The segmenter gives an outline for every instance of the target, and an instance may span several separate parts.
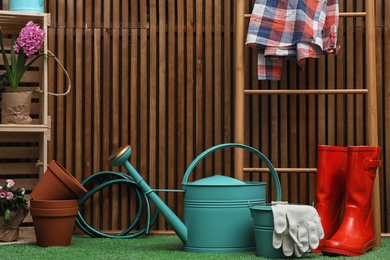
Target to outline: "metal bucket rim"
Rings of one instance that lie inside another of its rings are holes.
[[[270,211],[272,210],[271,206],[275,204],[269,203],[264,203],[262,204],[251,205],[248,207],[252,210],[266,211]]]
[[[245,182],[242,184],[198,184],[194,182],[190,182],[186,183],[186,187],[192,186],[193,187],[230,187],[240,187],[257,186],[262,186],[267,183],[265,182],[255,182],[251,181],[249,182]]]

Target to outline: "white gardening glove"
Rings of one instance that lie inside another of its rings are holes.
[[[319,216],[315,208],[311,206],[305,205],[292,205],[287,211],[287,217],[289,225],[289,231],[292,238],[296,244],[301,252],[306,252],[312,249],[316,249],[319,244],[319,240],[324,237],[324,233]]]
[[[288,228],[289,234],[294,244],[293,249],[295,256],[300,257],[306,252],[308,252],[312,249],[317,248],[319,244],[319,240],[324,237],[324,233],[319,217],[315,208],[311,206],[301,205],[284,205],[280,204],[273,206],[273,212],[277,211],[276,221],[278,221],[278,227],[275,226],[274,232],[281,235],[281,230],[286,231],[282,228]],[[287,220],[287,225],[282,223],[286,222],[281,220],[284,218]],[[275,223],[275,214],[274,216],[274,225]],[[289,253],[291,252],[289,248]]]
[[[273,247],[276,249],[282,248],[284,256],[292,256],[292,255],[294,251],[294,242],[291,237],[289,233],[287,218],[286,212],[281,208],[277,208],[274,206],[272,206],[274,224],[273,239]]]
[[[273,236],[273,247],[276,249],[278,249],[282,247],[283,254],[286,256],[292,256],[294,251],[294,242],[291,237],[288,229],[286,229],[280,233],[277,233],[274,229]]]

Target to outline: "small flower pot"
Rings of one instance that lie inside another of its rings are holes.
[[[83,197],[87,192],[87,191],[78,180],[63,167],[54,160],[49,163],[47,170],[31,193],[32,199],[37,200],[60,200],[79,199]]]
[[[26,92],[2,93],[2,107],[1,111],[2,117],[2,124],[31,124],[32,120],[30,116],[31,101],[32,95],[32,91],[24,91]]]
[[[20,226],[28,213],[29,212],[21,208],[19,208],[15,211],[12,211],[10,220],[6,221],[4,217],[0,217],[0,241],[3,242],[11,242],[19,239],[19,234]]]
[[[70,246],[75,224],[76,217],[78,212],[78,200],[31,200],[30,212],[32,216],[37,245],[41,247],[60,246]]]
[[[43,13],[44,11],[44,0],[9,0],[9,9],[10,11],[25,12],[32,12]]]

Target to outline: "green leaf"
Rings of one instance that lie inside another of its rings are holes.
[[[6,221],[10,220],[11,212],[9,209],[6,209],[4,215],[5,220],[8,220]]]

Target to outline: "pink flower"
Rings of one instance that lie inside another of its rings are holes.
[[[44,41],[45,36],[45,32],[44,30],[40,28],[40,26],[31,21],[26,24],[26,25],[20,32],[18,37],[16,40],[16,44],[14,45],[14,49],[16,53],[19,53],[21,47],[22,48],[24,52],[28,58],[32,57],[35,53],[39,51],[40,47]]]
[[[2,199],[6,198],[7,194],[7,191],[3,190],[0,190],[0,199]]]
[[[7,192],[6,199],[7,200],[12,200],[14,196],[15,195],[11,192]]]
[[[12,179],[8,179],[6,180],[7,186],[7,188],[12,188],[15,184],[15,183]]]

